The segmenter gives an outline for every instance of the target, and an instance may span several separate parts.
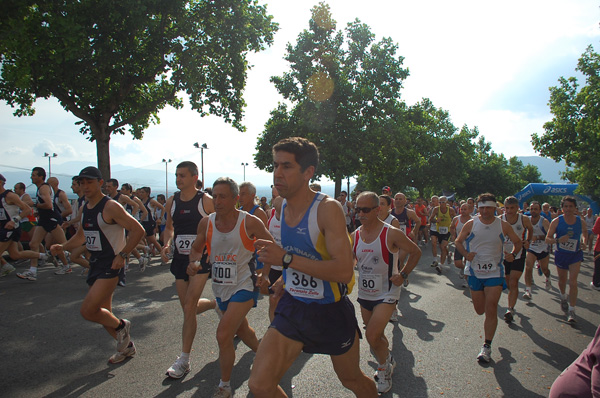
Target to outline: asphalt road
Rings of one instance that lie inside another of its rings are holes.
[[[22,281],[13,274],[0,279],[0,338],[3,346],[0,366],[0,396],[7,397],[191,397],[211,397],[219,381],[218,350],[215,338],[217,316],[213,311],[199,315],[198,330],[192,354],[192,371],[182,380],[169,380],[164,374],[179,353],[182,317],[171,273],[155,259],[144,274],[134,268],[128,274],[128,287],[117,289],[113,300],[115,315],[132,320],[132,335],[138,351],[136,356],[116,366],[106,362],[115,349],[114,342],[101,326],[82,320],[78,309],[88,287],[77,269],[70,275],[55,276],[53,267],[40,268],[37,282]],[[569,325],[559,305],[555,275],[551,291],[534,287],[534,299],[529,303],[518,298],[516,322],[509,326],[501,319],[506,306],[507,294],[501,297],[498,329],[493,343],[492,364],[480,365],[475,359],[482,344],[483,318],[475,314],[467,291],[461,287],[458,273],[447,265],[440,276],[430,266],[432,253],[427,245],[419,265],[410,278],[410,284],[402,293],[399,306],[402,316],[397,324],[389,324],[386,333],[393,345],[393,353],[398,363],[388,397],[546,397],[553,381],[587,346],[600,322],[599,292],[591,290],[589,285],[593,271],[592,258],[586,255],[579,279],[578,323]],[[329,357],[302,354],[280,383],[290,397],[350,397],[349,391],[344,389],[334,374]],[[235,397],[249,397],[247,383],[254,354],[239,341],[232,381]],[[247,317],[260,338],[268,327],[268,300],[262,299]],[[373,374],[376,364],[364,339],[361,343],[361,367],[369,375]],[[213,298],[212,290],[208,284],[203,296]],[[543,287],[543,281],[535,272],[534,280]],[[18,267],[19,272],[27,267],[27,263]],[[356,291],[351,296],[355,303]]]

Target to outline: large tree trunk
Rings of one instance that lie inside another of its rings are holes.
[[[342,177],[336,177],[335,179],[335,183],[334,194],[336,199],[338,198],[341,192],[342,181]]]
[[[106,132],[107,128],[104,126],[100,127],[92,127],[92,132],[95,138],[97,151],[97,159],[98,167],[102,174],[104,181],[106,181],[111,178],[110,167],[110,153],[109,148],[110,134]]]

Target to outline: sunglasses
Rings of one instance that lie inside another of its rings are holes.
[[[363,212],[363,213],[367,214],[371,212],[373,210],[378,208],[380,206],[376,206],[374,207],[357,207],[355,208],[357,213]]]

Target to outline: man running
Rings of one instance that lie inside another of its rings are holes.
[[[450,228],[453,218],[457,215],[454,209],[448,206],[448,200],[446,196],[441,196],[439,199],[439,205],[434,207],[431,212],[430,221],[431,225],[435,225],[436,230],[434,235],[432,232],[432,252],[434,260],[431,266],[436,268],[437,271],[440,275],[442,271],[441,266],[445,263],[446,259],[449,255],[448,247],[450,235]],[[437,256],[437,242],[440,246],[440,257]],[[432,199],[432,205],[434,202],[433,197]]]
[[[578,284],[577,280],[587,240],[587,227],[584,220],[580,216],[576,215],[577,207],[577,203],[575,198],[571,196],[565,196],[561,201],[561,209],[563,214],[555,218],[550,224],[545,243],[557,245],[555,253],[555,264],[557,268],[558,278],[558,285],[560,292],[561,309],[568,314],[567,321],[571,323],[576,322],[575,313],[575,309],[578,293]],[[567,298],[566,289],[567,279],[569,283],[569,295]],[[584,239],[581,239],[582,234]]]
[[[477,201],[478,215],[464,225],[456,241],[456,248],[466,260],[465,273],[467,275],[474,309],[479,316],[485,314],[484,327],[484,343],[476,360],[487,363],[491,361],[491,344],[497,328],[498,319],[497,315],[499,299],[506,286],[504,275],[503,262],[505,258],[510,261],[514,260],[514,256],[521,250],[522,242],[508,223],[495,216],[495,212],[497,205],[495,196],[489,193],[479,195]],[[503,250],[504,236],[508,236],[513,244],[513,252],[505,254]]]
[[[514,308],[518,298],[519,290],[518,286],[520,278],[523,273],[525,265],[526,252],[533,237],[533,226],[528,216],[519,212],[519,201],[515,196],[510,196],[505,199],[504,204],[505,213],[500,217],[510,224],[516,235],[522,239],[522,249],[516,253],[514,260],[510,261],[506,258],[504,262],[505,272],[509,290],[508,297],[508,307],[504,316],[504,320],[508,323],[513,322],[515,312]],[[508,236],[505,236],[504,249],[505,253],[513,252],[513,245]]]
[[[374,382],[362,372],[359,366],[359,329],[353,305],[347,296],[354,284],[354,271],[351,245],[347,233],[345,215],[340,203],[310,189],[309,184],[319,162],[317,146],[303,138],[294,137],[280,140],[273,148],[274,164],[274,184],[285,201],[281,215],[281,226],[282,248],[273,242],[259,240],[254,244],[259,250],[259,258],[267,267],[271,265],[282,265],[285,290],[276,310],[274,319],[262,340],[255,358],[248,384],[255,397],[286,397],[285,393],[278,383],[302,351],[330,355],[336,373],[343,385],[359,397],[377,397],[377,389]]]
[[[366,338],[378,364],[376,378],[378,392],[382,394],[389,391],[392,386],[392,374],[396,363],[391,354],[388,341],[384,333],[391,316],[397,305],[400,294],[400,287],[417,264],[421,256],[421,251],[415,243],[407,238],[406,234],[381,221],[376,214],[380,211],[379,199],[374,192],[363,192],[357,197],[356,213],[361,222],[361,227],[353,233],[353,251],[356,258],[359,274],[358,289],[358,300],[360,304],[362,317],[366,327]],[[400,271],[394,257],[398,255],[400,250],[408,254],[409,258],[407,264]]]
[[[212,269],[212,286],[219,308],[224,313],[218,324],[216,336],[219,347],[219,362],[221,373],[221,380],[213,398],[227,398],[232,396],[230,381],[235,359],[234,338],[237,334],[246,345],[254,351],[258,349],[258,340],[246,317],[251,308],[256,307],[258,297],[257,278],[253,243],[257,239],[273,241],[261,219],[235,208],[239,198],[238,184],[230,178],[222,177],[214,182],[212,189],[215,212],[202,219],[198,225],[197,236],[192,246],[189,258],[188,275],[193,276],[199,271],[204,270],[201,259],[205,244]]]
[[[215,211],[211,196],[196,188],[196,183],[198,179],[198,166],[194,163],[186,160],[177,165],[176,172],[176,185],[179,190],[166,203],[166,210],[167,217],[164,235],[164,246],[162,252],[162,260],[167,264],[172,245],[174,249],[170,269],[175,278],[175,285],[184,316],[182,328],[182,349],[181,354],[165,374],[172,378],[180,378],[190,371],[190,355],[197,328],[196,315],[215,307],[215,302],[200,298],[208,278],[211,268],[205,251],[200,259],[202,266],[196,275],[190,277],[187,272],[191,247],[196,238],[199,222]]]
[[[87,282],[90,287],[82,303],[80,311],[83,318],[89,321],[101,324],[106,330],[117,342],[117,352],[109,358],[109,363],[119,363],[132,356],[136,353],[136,348],[130,337],[131,324],[128,320],[117,318],[112,312],[112,297],[118,281],[118,275],[123,272],[124,262],[128,252],[132,250],[135,242],[139,241],[143,235],[144,231],[141,225],[118,204],[103,194],[101,189],[104,183],[101,173],[97,168],[91,166],[83,169],[78,176],[80,186],[88,200],[82,211],[81,226],[74,237],[65,243],[52,245],[51,250],[53,254],[64,254],[64,250],[73,250],[85,243],[91,254],[90,265]],[[132,238],[126,245],[125,238],[125,229]]]
[[[467,203],[463,203],[460,207],[460,214],[454,217],[451,224],[450,231],[452,240],[456,241],[457,236],[459,235],[463,227],[466,223],[472,219],[469,207]],[[454,261],[455,267],[459,269],[461,280],[462,287],[466,289],[467,285],[465,278],[464,269],[465,265],[463,256],[459,250],[454,250]]]
[[[547,232],[549,229],[550,222],[545,218],[541,216],[541,208],[540,203],[536,201],[532,201],[530,205],[530,220],[533,227],[533,234],[531,242],[527,251],[525,263],[525,283],[526,287],[523,295],[523,299],[532,300],[533,267],[537,260],[542,274],[545,275],[545,287],[548,291],[551,286],[549,263],[549,246],[545,241]]]
[[[46,177],[46,173],[44,169],[40,167],[36,167],[32,169],[31,180],[37,187],[37,206],[39,218],[38,225],[34,228],[30,244],[30,249],[39,253],[39,248],[41,243],[47,234],[51,235],[53,243],[61,244],[66,242],[66,238],[64,232],[60,226],[61,222],[61,217],[54,205],[54,197],[52,189],[45,181]],[[38,258],[31,259],[30,269],[22,273],[16,273],[19,278],[31,281],[37,281],[37,276]],[[63,268],[68,266],[68,262],[64,253],[61,252],[59,256],[63,264]]]

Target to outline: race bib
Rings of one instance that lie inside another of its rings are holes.
[[[224,285],[233,285],[237,283],[237,263],[215,263],[212,267],[212,275],[213,283]]]
[[[497,270],[497,264],[491,258],[487,258],[481,257],[476,256],[470,265],[474,272],[480,274],[488,274]]]
[[[433,222],[431,222],[430,225],[430,230],[433,231],[437,231],[437,224]]]
[[[439,228],[438,226],[438,232],[441,234],[447,234],[448,232],[448,227],[444,226],[440,226]]]
[[[399,229],[406,234],[406,225],[400,225]]]
[[[0,208],[0,220],[3,221],[4,221],[8,219],[6,215],[6,212],[4,208]]]
[[[322,280],[295,270],[288,269],[286,275],[286,290],[293,296],[312,299],[320,299],[324,298],[324,286]]]
[[[578,240],[576,239],[569,239],[568,241],[559,243],[559,249],[571,252],[576,252],[577,250],[577,246]]]
[[[362,293],[369,296],[378,296],[382,292],[383,280],[383,276],[375,274],[368,274],[366,275],[361,275],[359,279],[359,288]]]
[[[175,243],[178,253],[182,255],[189,255],[191,250],[191,247],[196,238],[197,235],[193,234],[188,234],[190,235],[178,235],[175,240]]]
[[[92,251],[102,251],[102,245],[100,237],[100,232],[98,231],[92,231],[84,230],[84,234],[86,241],[86,246],[87,250]]]

